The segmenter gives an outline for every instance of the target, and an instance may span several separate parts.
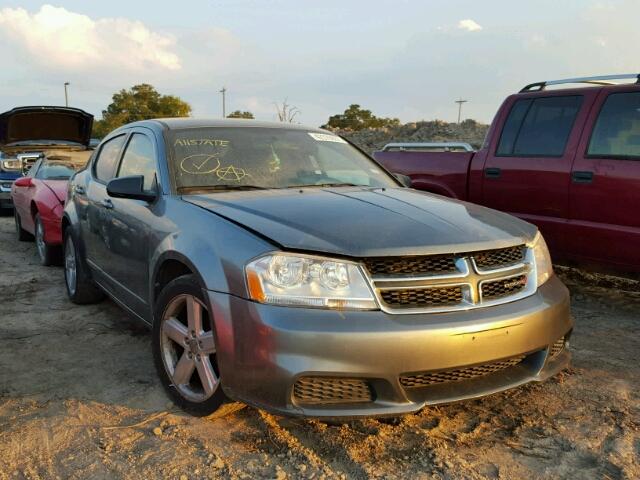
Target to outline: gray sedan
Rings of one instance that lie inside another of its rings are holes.
[[[126,311],[152,327],[153,354],[160,379],[173,401],[194,415],[211,414],[228,397],[281,414],[326,417],[393,416],[418,410],[427,405],[478,397],[551,376],[569,365],[568,342],[572,327],[567,290],[553,272],[545,241],[534,226],[503,213],[407,188],[365,154],[332,132],[300,126],[225,120],[164,119],[131,123],[111,133],[96,149],[87,167],[71,179],[63,220],[65,277],[69,298],[76,303],[96,302],[107,294]]]

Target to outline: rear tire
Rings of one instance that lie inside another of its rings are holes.
[[[22,228],[21,220],[16,208],[14,206],[14,218],[17,237],[18,241],[29,241],[33,239],[32,235]]]
[[[45,241],[45,233],[43,224],[39,213],[36,213],[34,221],[35,229],[34,227],[35,236],[34,234],[38,254],[41,265],[46,266],[52,265],[54,262],[54,258],[56,255],[55,247],[48,245]]]
[[[64,256],[64,268],[65,284],[68,296],[71,301],[76,304],[85,304],[96,303],[104,298],[104,294],[90,278],[87,273],[84,264],[79,255],[77,247],[70,228],[67,228],[64,232],[64,248],[63,252]]]
[[[209,312],[200,284],[193,274],[179,277],[168,283],[162,290],[155,303],[152,342],[154,362],[163,387],[174,403],[193,416],[207,416],[219,409],[226,399],[221,384],[216,352],[213,317]]]

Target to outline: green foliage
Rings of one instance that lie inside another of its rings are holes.
[[[369,110],[362,109],[359,104],[352,104],[345,110],[343,114],[334,115],[330,117],[326,127],[356,131],[369,128],[392,127],[401,125],[399,119],[395,118],[391,118],[377,117]]]
[[[94,122],[92,135],[97,138],[102,138],[114,129],[131,122],[152,118],[183,117],[189,116],[191,112],[191,106],[176,96],[170,95],[162,95],[152,86],[148,84],[134,85],[130,90],[123,89],[113,95],[111,104],[102,113],[102,119]]]
[[[227,115],[227,118],[249,119],[254,119],[254,115],[251,112],[247,111],[243,111],[237,110]]]

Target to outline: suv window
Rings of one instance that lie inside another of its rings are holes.
[[[125,139],[126,135],[121,135],[104,143],[98,155],[94,168],[94,173],[97,179],[103,182],[107,182],[113,178],[117,161]]]
[[[152,190],[156,172],[156,163],[152,141],[145,135],[134,132],[128,144],[120,165],[117,177],[121,177],[133,175],[144,175],[144,190]]]
[[[640,158],[640,91],[631,93],[618,93],[610,94],[602,107],[595,125],[587,152],[588,156],[605,157],[632,158]]]
[[[531,99],[523,99],[515,102],[505,123],[496,154],[500,156],[562,156],[572,128],[583,101],[583,96],[557,96]]]

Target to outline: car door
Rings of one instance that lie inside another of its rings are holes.
[[[109,235],[111,218],[111,212],[109,208],[108,196],[106,192],[106,183],[115,176],[116,170],[127,135],[123,133],[105,141],[94,159],[90,169],[91,180],[86,183],[86,187],[82,186],[76,187],[75,194],[86,199],[86,206],[80,220],[81,235],[84,243],[85,254],[87,262],[94,273],[94,278],[108,289],[106,282],[105,271],[110,262],[109,253],[109,246],[111,239]]]
[[[640,89],[636,86],[603,89],[597,100],[584,132],[573,167],[570,191],[570,224],[572,242],[571,257],[584,263],[608,264],[617,269],[640,272]]]
[[[25,177],[32,179],[32,185],[28,187],[13,186],[14,191],[13,196],[14,207],[19,215],[22,228],[34,234],[35,227],[34,222],[34,218],[31,213],[31,200],[36,190],[36,182],[35,177],[42,163],[42,159],[39,159],[28,172]]]
[[[515,96],[505,116],[499,138],[494,139],[484,164],[482,187],[482,204],[517,216],[535,224],[541,229],[553,253],[558,257],[563,250],[564,227],[568,218],[568,203],[570,170],[579,140],[579,134],[588,114],[588,110],[597,92],[585,89],[581,92],[545,92],[544,96],[536,95]]]
[[[149,249],[149,238],[159,217],[157,210],[159,201],[150,203],[142,200],[108,197],[111,204],[109,211],[108,237],[109,263],[104,268],[119,296],[136,313],[145,319],[148,308],[149,280],[149,262],[151,253]],[[130,135],[116,173],[116,178],[134,175],[144,175],[144,190],[158,192],[159,186],[157,180],[157,151],[153,134],[142,129],[135,129]]]

